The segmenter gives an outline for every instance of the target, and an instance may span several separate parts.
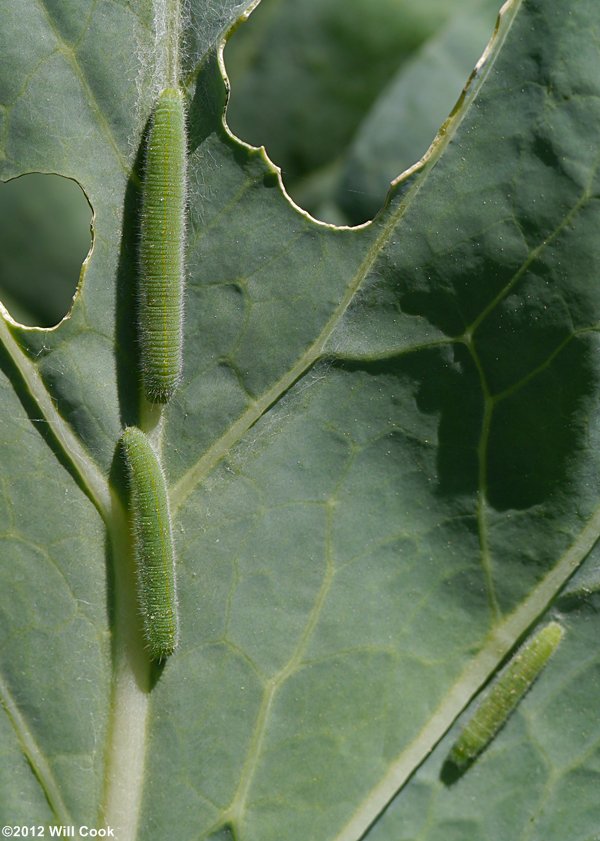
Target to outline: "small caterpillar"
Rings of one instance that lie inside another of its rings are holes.
[[[506,721],[536,679],[563,638],[564,629],[558,622],[550,622],[535,634],[520,650],[513,658],[496,681],[459,736],[448,756],[448,762],[460,770],[465,769],[484,750]]]
[[[149,654],[153,660],[160,661],[170,655],[176,647],[178,639],[178,620],[175,575],[175,560],[166,482],[162,469],[147,436],[137,427],[128,427],[123,432],[120,441],[125,457],[130,486],[130,503],[129,507],[134,543],[139,607],[143,621],[145,637]]]
[[[154,111],[148,137],[142,199],[141,232],[139,253],[141,274],[138,298],[138,320],[141,349],[142,381],[146,398],[152,403],[167,403],[171,398],[181,377],[182,363],[182,327],[185,266],[186,141],[185,110],[182,90],[167,87],[160,93]]]

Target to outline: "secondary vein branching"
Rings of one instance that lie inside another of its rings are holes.
[[[468,110],[468,106],[475,97],[488,74],[482,71],[472,82],[465,92],[461,101],[424,157],[394,183],[408,182],[410,186],[403,198],[381,226],[357,271],[347,285],[345,294],[312,344],[299,358],[289,371],[247,409],[221,438],[217,440],[177,482],[171,492],[171,505],[174,512],[182,505],[194,489],[261,416],[284,395],[291,385],[310,369],[322,356],[326,343],[363,282],[375,264],[383,248],[393,236],[399,222],[426,181],[433,166],[451,141]],[[222,43],[219,52],[219,61],[221,69],[224,74],[223,47]],[[506,15],[511,20],[520,4],[519,0]],[[496,39],[499,45],[503,42],[506,31],[496,32]],[[233,143],[239,142],[231,133],[224,121],[224,128]],[[281,191],[287,195],[278,170]],[[488,61],[488,70],[494,62]]]
[[[266,683],[262,701],[257,717],[252,737],[237,789],[230,805],[223,819],[239,826],[243,819],[249,792],[258,764],[272,706],[278,692],[288,679],[298,669],[313,633],[316,627],[334,578],[335,572],[331,542],[333,509],[331,505],[326,503],[325,507],[326,525],[326,560],[324,573],[320,587],[302,633],[290,658],[274,676]]]

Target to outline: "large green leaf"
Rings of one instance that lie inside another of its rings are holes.
[[[358,841],[371,825],[374,839],[592,838],[598,827],[597,778],[597,559],[588,556],[600,532],[598,503],[597,194],[600,8],[593,0],[514,0],[507,5],[493,42],[454,115],[425,160],[396,186],[388,204],[372,225],[353,230],[320,226],[289,203],[266,156],[230,137],[221,120],[227,94],[220,59],[221,37],[250,4],[194,0],[189,38],[190,210],[184,383],[160,420],[138,401],[134,325],[140,142],[153,95],[151,3],[2,2],[3,179],[39,169],[73,177],[83,186],[95,212],[94,247],[71,317],[51,332],[2,322],[2,559],[0,676],[1,816],[5,823],[117,825],[120,841],[164,838],[257,841]],[[169,482],[177,542],[182,645],[160,673],[152,672],[142,649],[134,600],[129,541],[118,494],[121,466],[113,453],[124,423],[154,424]],[[548,611],[566,625],[565,642],[520,709],[473,768],[452,786],[439,775],[457,718],[520,638]],[[581,578],[560,598],[565,582],[579,566]]]

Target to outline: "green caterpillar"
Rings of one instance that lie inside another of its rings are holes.
[[[143,619],[144,633],[150,657],[157,662],[163,660],[175,650],[178,640],[178,618],[175,575],[175,560],[166,482],[161,466],[147,436],[137,427],[128,427],[123,432],[120,441],[125,458],[130,486],[130,500],[129,509],[135,552],[139,608]]]
[[[558,622],[550,622],[535,634],[520,650],[513,658],[496,681],[459,736],[448,756],[448,762],[461,771],[471,764],[478,755],[484,750],[506,721],[538,676],[560,643],[564,635],[564,629]]]
[[[167,403],[171,398],[181,378],[182,362],[182,334],[185,263],[186,149],[187,143],[183,92],[176,88],[166,88],[160,93],[154,111],[147,144],[142,203],[140,249],[140,280],[138,296],[138,319],[143,389],[147,399],[154,403]]]

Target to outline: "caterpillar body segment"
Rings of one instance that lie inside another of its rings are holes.
[[[564,628],[557,622],[553,621],[541,628],[516,654],[498,678],[463,730],[449,753],[447,761],[461,771],[467,768],[487,746],[505,723],[510,715],[536,679],[560,643],[564,635]]]
[[[149,131],[143,185],[140,248],[140,280],[138,298],[138,317],[142,379],[145,396],[151,403],[167,403],[171,398],[181,378],[182,362],[182,334],[185,269],[185,219],[186,197],[187,144],[184,99],[182,91],[176,88],[166,88],[159,94]]]
[[[166,482],[161,466],[147,436],[135,427],[127,427],[120,438],[125,458],[130,488],[129,510],[135,553],[138,600],[148,653],[152,660],[161,661],[174,652],[178,641],[178,613],[177,608],[174,548]]]

